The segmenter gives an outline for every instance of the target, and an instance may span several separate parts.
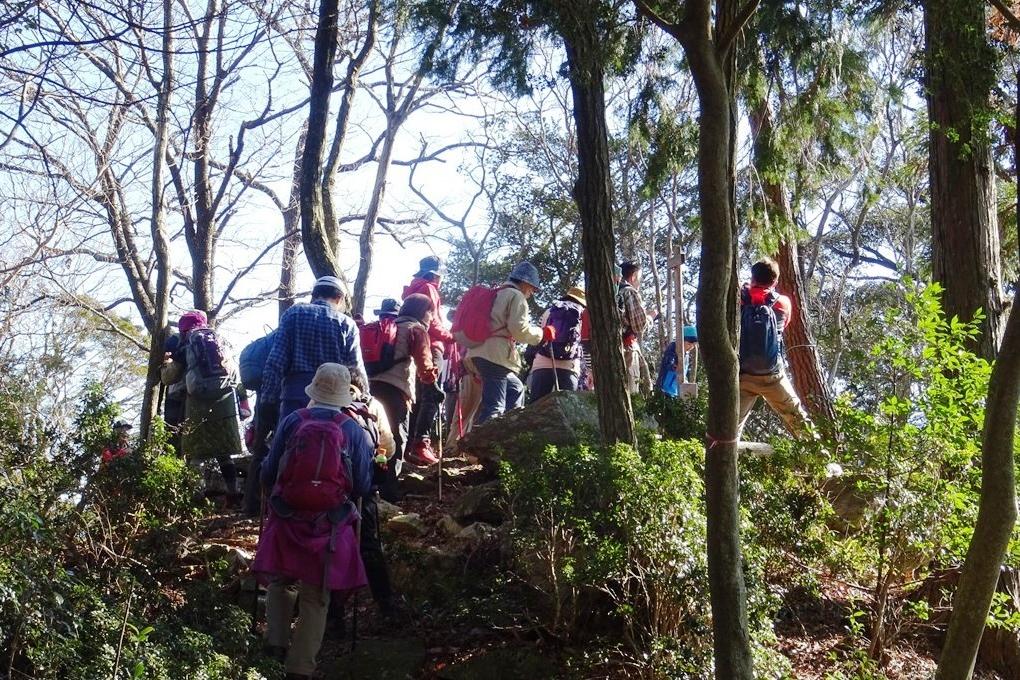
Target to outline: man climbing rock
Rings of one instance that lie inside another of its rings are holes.
[[[582,325],[586,304],[585,292],[582,288],[572,287],[561,297],[552,303],[544,312],[540,322],[541,326],[553,326],[555,338],[552,342],[544,342],[535,349],[529,381],[529,404],[547,395],[555,389],[571,391],[577,390],[582,366]]]
[[[489,335],[484,341],[467,351],[467,358],[472,362],[482,381],[482,400],[475,422],[480,424],[511,409],[522,407],[524,398],[524,387],[518,375],[522,365],[516,342],[532,345],[555,340],[551,325],[544,328],[532,325],[529,318],[527,299],[540,289],[540,281],[537,269],[528,261],[516,265],[511,272],[506,283],[496,290],[489,317]]]
[[[355,321],[340,309],[346,298],[344,283],[334,276],[323,276],[315,282],[310,303],[295,304],[283,314],[265,368],[261,397],[279,404],[279,421],[303,406],[307,400],[304,393],[319,366],[325,363],[336,363],[346,366],[350,371],[353,383],[363,390],[368,390],[368,380],[360,350],[359,333]]]
[[[810,421],[784,369],[781,354],[783,332],[790,318],[792,309],[790,299],[774,290],[779,277],[779,267],[773,260],[765,258],[752,265],[750,282],[743,286],[740,293],[740,308],[741,320],[739,353],[740,365],[739,386],[740,392],[739,433],[742,429],[758,397],[762,397],[781,418],[790,432],[798,437],[807,433]]]
[[[418,271],[403,291],[405,301],[410,295],[419,294],[426,296],[432,304],[433,311],[428,327],[428,334],[433,365],[440,368],[449,345],[453,343],[453,338],[442,319],[440,289],[443,271],[443,263],[439,257],[430,256],[420,259]],[[426,382],[419,377],[415,382],[415,402],[410,421],[410,435],[408,452],[416,462],[430,465],[439,461],[432,448],[431,431],[444,399],[444,394],[437,380]]]
[[[336,363],[323,363],[305,390],[309,407],[296,410],[281,420],[268,457],[262,467],[261,480],[267,491],[269,509],[252,569],[268,586],[266,606],[266,652],[283,661],[290,680],[303,680],[313,677],[322,640],[332,591],[350,592],[367,584],[356,532],[358,517],[355,501],[370,492],[374,449],[361,425],[342,411],[352,405],[351,376],[347,367]],[[292,635],[290,629],[296,602],[300,613]]]

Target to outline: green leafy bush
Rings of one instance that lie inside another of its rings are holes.
[[[620,663],[649,677],[702,678],[710,674],[712,649],[705,544],[705,523],[702,478],[703,445],[695,440],[653,442],[640,455],[628,446],[563,448],[549,447],[525,466],[505,466],[502,475],[510,503],[512,553],[515,571],[531,586],[538,620],[552,634],[565,641],[599,640],[615,650],[603,660],[607,663]],[[751,586],[751,616],[758,639],[769,638],[774,599],[757,590],[763,562],[751,549],[748,557]]]

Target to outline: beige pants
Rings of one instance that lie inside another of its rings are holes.
[[[624,356],[626,369],[627,385],[627,390],[632,396],[643,392],[642,367],[643,359],[639,347],[635,346],[630,348],[624,347]]]
[[[286,579],[277,579],[270,583],[267,590],[266,612],[267,622],[267,644],[288,649],[285,665],[286,672],[312,676],[316,668],[316,657],[321,646],[326,624],[329,600],[329,592],[324,593],[320,587]],[[299,608],[299,616],[291,639],[291,625],[296,601]]]
[[[451,450],[455,445],[459,437],[461,426],[466,434],[470,429],[481,402],[481,380],[474,368],[473,363],[468,359],[464,359],[465,374],[460,380],[457,409],[459,409],[459,414],[455,412],[451,421],[450,431],[446,443]]]
[[[762,397],[775,412],[781,417],[790,433],[797,437],[805,434],[810,421],[790,381],[784,373],[761,376],[745,374],[739,375],[740,400],[739,423],[738,432],[742,432],[745,423],[758,397]]]

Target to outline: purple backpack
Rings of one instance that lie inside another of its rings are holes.
[[[552,326],[555,331],[555,340],[550,343],[541,345],[538,349],[538,353],[556,360],[572,361],[580,356],[581,318],[584,308],[579,304],[569,300],[556,300],[550,306],[546,324]]]

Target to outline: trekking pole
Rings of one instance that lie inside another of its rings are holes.
[[[553,368],[554,374],[554,386],[556,392],[560,391],[560,388],[558,376],[558,372],[556,362],[555,353],[552,342],[549,342],[548,344],[550,352],[550,357]]]
[[[251,616],[252,621],[251,628],[253,634],[257,633],[258,612],[260,588],[256,579]],[[265,520],[266,509],[265,505],[265,490],[263,486],[260,495],[260,519],[256,546],[260,542]]]
[[[441,404],[438,425],[438,488],[437,492],[438,502],[442,502],[443,495],[442,491],[443,471],[443,419],[442,406]]]

